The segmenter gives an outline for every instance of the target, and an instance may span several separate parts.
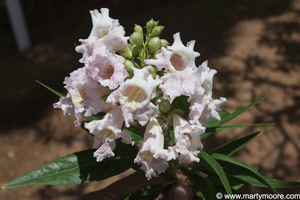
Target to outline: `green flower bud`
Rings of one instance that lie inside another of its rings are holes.
[[[126,60],[124,64],[125,64],[125,68],[127,71],[129,75],[129,78],[132,78],[134,74],[134,70],[133,69],[134,65],[130,60]]]
[[[143,35],[140,33],[136,31],[131,35],[130,39],[130,43],[133,45],[136,44],[134,45],[141,46],[143,43]]]
[[[138,47],[137,45],[133,45],[131,49],[132,53],[133,58],[137,53],[138,53],[141,46]]]
[[[160,49],[161,47],[161,43],[159,37],[155,37],[149,40],[151,41],[148,42],[148,46],[150,54],[151,54]]]
[[[161,47],[165,47],[169,44],[167,40],[163,39],[160,40],[161,44]]]
[[[151,33],[151,36],[154,37],[159,36],[164,28],[164,26],[158,26],[154,27]]]
[[[142,35],[143,35],[143,28],[139,25],[135,24],[134,30],[138,32]]]
[[[170,111],[171,107],[171,104],[168,100],[164,99],[159,103],[159,108],[162,114],[164,114]]]
[[[156,71],[154,67],[152,66],[147,66],[149,73],[153,74],[152,75],[152,78],[155,79],[156,77]]]
[[[147,29],[151,30],[156,26],[158,25],[158,22],[155,22],[152,18],[149,22],[148,21],[146,25]]]
[[[129,48],[129,44],[126,48],[125,53],[124,51],[121,55],[125,58],[128,59],[132,59],[132,52],[130,46]]]

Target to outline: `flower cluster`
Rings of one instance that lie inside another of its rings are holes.
[[[94,145],[96,149],[94,156],[98,162],[113,156],[117,138],[121,138],[124,143],[134,145],[129,128],[137,125],[142,131],[143,140],[139,141],[139,151],[134,162],[140,165],[148,179],[166,171],[171,160],[176,160],[180,164],[186,165],[200,161],[198,148],[203,148],[199,136],[206,131],[204,125],[210,117],[220,120],[219,112],[221,103],[226,102],[226,98],[212,99],[213,80],[216,70],[210,69],[206,61],[197,68],[195,60],[200,54],[194,51],[195,40],[188,42],[186,46],[182,43],[179,33],[174,34],[174,41],[172,45],[159,37],[164,27],[151,19],[146,25],[147,32],[145,34],[141,26],[135,25],[135,31],[130,37],[126,37],[124,29],[117,20],[110,18],[108,8],[91,11],[93,27],[88,39],[80,39],[81,45],[77,46],[75,50],[83,55],[79,61],[85,66],[76,70],[66,77],[64,83],[68,92],[66,97],[61,97],[59,101],[54,104],[54,108],[61,108],[64,114],[75,115],[75,126],[84,126],[94,137]],[[85,117],[96,115],[105,112],[104,118],[87,122],[82,121]],[[168,135],[169,131],[174,133],[174,143],[172,146]],[[180,98],[185,100],[181,105],[175,100]],[[181,109],[181,106],[188,105],[188,109]],[[110,105],[108,110],[106,105]]]

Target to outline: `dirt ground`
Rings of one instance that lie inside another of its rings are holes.
[[[0,184],[2,185],[48,162],[71,153],[91,148],[93,140],[86,132],[73,126],[74,117],[64,116],[59,111],[52,108],[52,104],[58,101],[57,97],[39,85],[34,80],[38,80],[63,93],[63,78],[81,65],[78,61],[81,56],[74,51],[74,44],[81,38],[86,38],[91,30],[91,22],[89,10],[104,7],[110,8],[110,16],[120,21],[125,28],[127,35],[131,34],[135,24],[144,25],[152,17],[166,27],[161,37],[173,43],[173,33],[180,32],[183,43],[196,39],[195,50],[201,53],[201,57],[196,61],[199,66],[203,60],[209,60],[209,67],[219,70],[214,80],[214,98],[225,97],[229,100],[221,107],[231,113],[270,93],[270,96],[229,124],[269,123],[274,121],[275,125],[218,132],[204,142],[204,150],[208,150],[233,139],[241,137],[258,130],[264,130],[263,134],[234,156],[250,164],[259,166],[261,175],[288,181],[300,181],[300,165],[299,161],[300,151],[300,111],[299,107],[300,93],[300,0],[234,0],[229,2],[224,0],[213,3],[209,1],[178,0],[168,1],[154,0],[144,6],[136,0],[128,0],[125,6],[119,0],[109,2],[101,1],[91,4],[79,0],[62,6],[58,1],[22,1],[32,41],[32,47],[23,53],[18,53],[14,41],[13,36],[5,10],[1,6],[0,28],[1,78],[0,155]],[[113,181],[130,173],[130,171],[105,181],[75,186],[28,186],[0,191],[0,200],[51,200],[65,200],[78,199],[88,192],[103,188]],[[268,189],[245,187],[243,193],[271,193]],[[300,187],[279,190],[280,193],[299,193]]]

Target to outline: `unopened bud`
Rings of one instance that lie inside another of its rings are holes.
[[[138,32],[142,35],[143,35],[143,28],[139,25],[136,24],[134,28],[134,30]]]
[[[171,107],[171,105],[169,101],[165,99],[163,99],[159,104],[159,108],[162,114],[164,114],[170,111]]]
[[[158,26],[154,27],[151,33],[151,36],[154,37],[159,36],[164,28],[164,26]]]
[[[147,66],[149,73],[151,73],[153,79],[157,78],[156,77],[156,71],[154,67],[152,66]]]
[[[130,39],[130,43],[133,45],[136,44],[134,45],[141,46],[143,43],[143,35],[140,33],[136,31],[131,35]]]
[[[122,55],[123,57],[127,59],[131,59],[132,57],[132,52],[129,46],[127,46],[125,51]]]
[[[127,71],[129,75],[129,78],[132,78],[134,74],[134,70],[133,69],[134,65],[130,60],[126,60],[124,64],[125,64],[125,68]]]
[[[151,30],[156,26],[158,25],[158,22],[155,22],[152,18],[149,22],[148,21],[146,25],[147,29]]]
[[[157,37],[155,37],[151,39],[150,40],[148,43],[148,46],[150,54],[151,54],[160,49],[161,47],[161,43],[159,38]]]
[[[138,53],[141,46],[138,47],[137,45],[133,45],[131,49],[132,53],[133,58],[137,53]]]
[[[163,39],[160,40],[161,44],[161,47],[165,47],[169,44],[167,40]]]

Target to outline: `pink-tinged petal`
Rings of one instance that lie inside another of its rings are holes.
[[[198,125],[200,124],[199,120],[206,106],[207,105],[203,102],[196,102],[192,104],[191,103],[190,110],[189,119],[190,119],[189,121],[191,124]]]
[[[53,104],[53,107],[56,108],[60,108],[63,112],[64,115],[73,115],[75,114],[74,109],[74,104],[73,104],[71,99],[68,93],[67,97],[61,97],[59,101],[59,102]]]
[[[156,59],[145,59],[144,62],[148,65],[154,65],[159,69],[157,70],[162,70],[164,67],[167,71],[168,70],[170,65],[171,65],[170,58],[172,54],[173,53],[169,51],[165,48],[163,47],[161,48],[162,52],[156,55]]]
[[[123,139],[121,141],[126,144],[134,145],[134,143],[131,136],[130,132],[128,130],[124,130],[120,133],[120,137]]]
[[[147,67],[142,69],[138,69],[134,68],[134,76],[130,79],[126,80],[118,89],[113,92],[108,96],[107,101],[114,104],[118,102],[121,104],[123,116],[124,116],[125,124],[128,128],[131,125],[128,123],[133,121],[135,117],[145,125],[145,119],[152,117],[156,113],[152,104],[150,104],[150,100],[152,97],[157,85],[158,85],[162,82],[157,78],[153,79],[151,74],[149,74]]]
[[[113,151],[115,148],[115,142],[107,142],[105,143],[94,152],[93,156],[96,158],[97,162],[100,162],[107,158],[112,157],[115,155]]]
[[[85,116],[90,116],[90,115],[99,113],[103,109],[105,102],[101,97],[107,93],[108,89],[99,85],[96,81],[87,76],[86,72],[87,66],[75,70],[71,73],[69,77],[66,77],[64,83],[65,87],[68,91],[68,94],[71,99],[74,106],[74,111],[76,118],[75,124],[80,126],[82,118],[82,112],[86,111],[85,112]]]
[[[189,96],[195,93],[195,83],[198,79],[197,74],[193,73],[196,69],[195,58],[201,55],[193,50],[195,41],[190,41],[185,47],[180,38],[180,34],[176,33],[173,37],[174,37],[174,41],[173,45],[166,48],[162,48],[162,52],[156,55],[156,59],[146,59],[145,63],[150,65],[154,65],[160,70],[164,69],[169,72],[162,77],[163,83],[160,87],[166,95],[170,96],[171,102],[177,97],[183,95]]]
[[[149,106],[141,109],[136,112],[134,116],[135,120],[136,118],[140,124],[141,125],[143,126],[147,124],[147,123],[151,117],[154,117],[158,115],[159,110],[158,106],[156,106],[150,102]]]
[[[95,147],[99,147],[100,146],[108,141],[110,142],[114,141],[119,138],[122,131],[121,128],[124,120],[122,114],[121,109],[122,108],[118,107],[113,109],[106,113],[106,115],[100,120],[96,120],[89,122],[84,125],[86,129],[88,129],[90,133],[94,135],[94,143]]]
[[[190,164],[194,162],[198,162],[201,160],[197,157],[199,153],[198,148],[203,148],[203,146],[200,140],[200,135],[205,132],[205,128],[203,126],[195,125],[190,125],[188,121],[184,119],[180,116],[176,114],[173,117],[173,121],[174,133],[176,145],[172,147],[169,148],[169,151],[174,159],[178,158],[179,163],[182,164]]]
[[[114,156],[113,149],[114,151],[116,145],[115,140],[122,137],[122,142],[133,145],[134,143],[130,135],[130,132],[126,130],[123,131],[121,130],[124,119],[122,115],[121,107],[117,107],[106,113],[102,120],[95,120],[84,124],[85,128],[88,129],[90,134],[94,135],[94,147],[99,149],[94,153],[94,157],[96,157],[98,162],[99,162],[106,158]]]
[[[118,56],[117,55],[110,52],[109,51],[105,46],[101,45],[95,45],[94,49],[93,54],[88,60],[87,74],[92,78],[97,81],[103,86],[108,86],[108,88],[112,90],[115,89],[124,82],[124,80],[128,75],[126,69],[125,70],[124,60],[120,60]]]
[[[165,95],[168,95],[170,98],[170,102],[171,102],[177,97],[183,95],[183,91],[181,86],[182,86],[181,76],[179,74],[175,73],[168,73],[161,77],[161,78],[163,81],[163,83],[159,86]]]
[[[168,151],[163,148],[164,146],[164,138],[162,129],[160,125],[157,120],[158,119],[152,118],[151,119],[146,128],[143,141],[140,141],[139,145],[140,149],[134,161],[136,163],[140,165],[142,165],[141,168],[145,173],[145,177],[146,176],[148,180],[156,176],[156,174],[164,173],[166,170],[168,166],[168,162],[169,155]]]
[[[124,28],[119,24],[118,20],[113,19],[109,17],[109,9],[105,8],[100,9],[101,13],[97,10],[90,11],[91,14],[93,27],[89,36],[87,39],[80,39],[81,44],[75,48],[76,51],[83,54],[83,57],[79,61],[82,63],[87,63],[89,58],[92,56],[93,52],[94,45],[99,43],[104,44],[112,53],[119,50],[123,50],[126,46],[129,38],[124,36],[125,34]]]

